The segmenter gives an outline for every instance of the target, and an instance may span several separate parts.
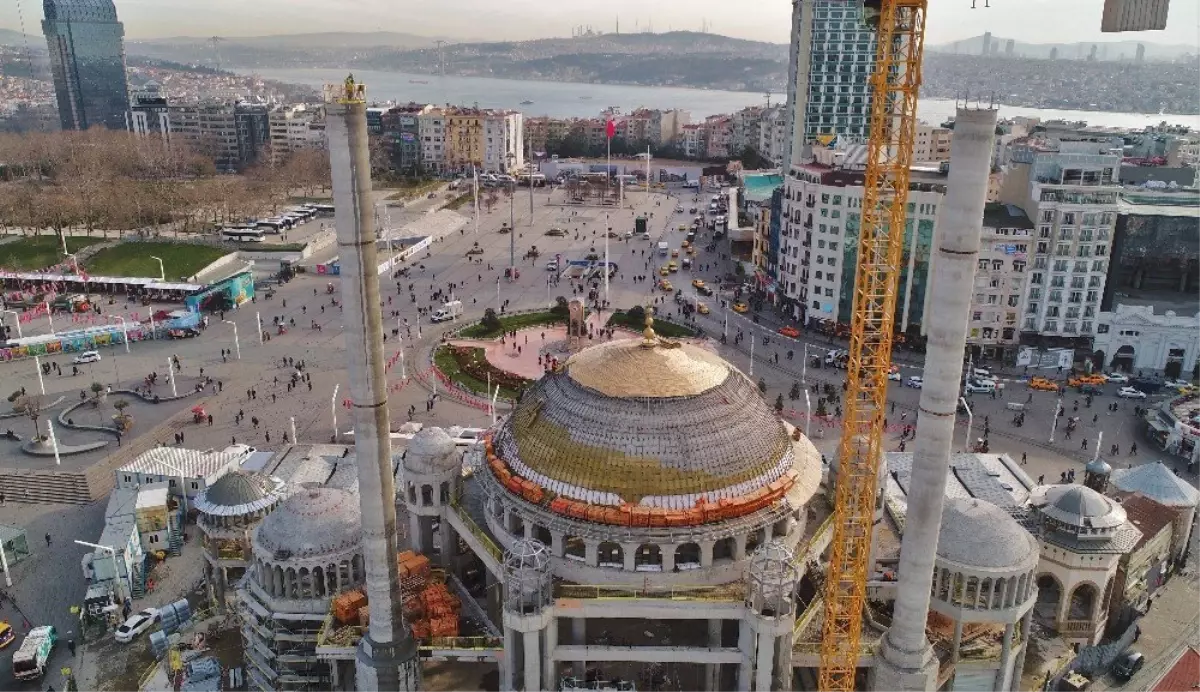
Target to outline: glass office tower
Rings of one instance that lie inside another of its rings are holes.
[[[123,26],[118,20],[113,0],[43,0],[44,18],[42,25],[47,42],[62,129],[84,130],[97,125],[116,130],[126,130],[129,100],[123,39]]]

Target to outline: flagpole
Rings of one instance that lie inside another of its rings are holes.
[[[476,235],[478,235],[479,229],[479,195],[478,174],[477,167],[472,162],[473,182],[474,216],[474,231]]]
[[[606,224],[607,228],[605,233],[604,244],[604,267],[603,271],[604,281],[604,302],[606,308],[609,301],[609,277],[610,273],[609,254],[609,238],[612,228],[608,213],[606,213]]]
[[[647,195],[650,190],[650,147],[651,146],[647,145],[646,153],[645,178],[645,188]]]
[[[606,173],[608,177],[609,184],[611,184],[612,171],[611,166],[611,141],[615,124],[611,119],[606,129]]]

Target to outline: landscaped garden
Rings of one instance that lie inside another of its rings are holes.
[[[100,250],[85,263],[86,270],[92,275],[119,277],[157,277],[160,272],[159,264],[153,257],[161,258],[163,262],[163,274],[168,282],[192,276],[219,258],[229,253],[229,250],[201,244],[158,242],[126,242]]]
[[[543,325],[565,323],[567,318],[565,299],[563,304],[551,310],[527,313],[523,313],[507,316],[498,316],[490,307],[481,321],[462,330],[458,335],[463,338],[487,339],[500,336],[505,332]]]
[[[640,332],[645,329],[645,310],[639,305],[629,310],[615,312],[608,321],[608,325],[615,327],[621,327]],[[653,323],[654,330],[657,335],[668,338],[687,338],[696,336],[696,332],[689,327],[677,324],[656,316]]]
[[[487,361],[484,348],[446,345],[435,350],[434,361],[437,368],[452,381],[480,396],[490,397],[487,393],[489,380],[493,389],[499,384],[500,389],[499,394],[502,398],[515,399],[532,381],[497,368]]]
[[[16,271],[36,271],[57,264],[63,259],[62,250],[63,243],[56,233],[25,237],[9,242],[0,244],[0,268]],[[106,242],[106,237],[67,236],[65,240],[68,252],[74,253],[88,246]]]

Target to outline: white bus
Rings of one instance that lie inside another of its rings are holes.
[[[258,243],[265,242],[265,235],[264,231],[254,228],[226,228],[221,231],[222,240],[238,242],[253,242]]]

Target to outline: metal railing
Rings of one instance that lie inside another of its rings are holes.
[[[473,536],[480,541],[486,551],[499,563],[503,563],[503,552],[487,534],[474,520],[462,505],[458,503],[457,497],[451,506],[455,513],[456,513]]]
[[[660,600],[726,602],[743,602],[745,593],[745,586],[740,581],[720,586],[679,586],[661,590],[650,590],[642,588],[593,585],[574,585],[560,584],[555,586],[554,593],[555,598],[601,600],[653,599]]]

